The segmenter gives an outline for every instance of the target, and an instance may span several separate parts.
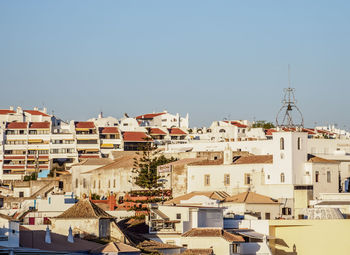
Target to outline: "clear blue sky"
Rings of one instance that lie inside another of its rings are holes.
[[[274,121],[281,102],[284,87],[288,85],[288,64],[291,64],[291,82],[307,125],[334,123],[349,128],[350,88],[350,1],[260,1],[204,1],[163,1],[130,1],[45,1],[0,1],[0,77],[1,95],[0,108],[21,105],[27,108],[45,105],[48,109],[64,119],[86,119],[96,116],[102,109],[104,114],[119,117],[125,112],[132,116],[149,112],[166,110],[190,115],[191,126],[209,125],[212,121],[228,117],[232,119],[260,119]]]

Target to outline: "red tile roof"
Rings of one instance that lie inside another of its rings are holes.
[[[157,116],[159,116],[165,114],[165,112],[161,112],[163,113],[154,113],[141,115],[136,117],[136,119],[152,119]]]
[[[32,115],[41,115],[47,117],[49,117],[49,115],[40,111],[34,110],[25,110],[23,111]]]
[[[95,127],[94,123],[92,122],[75,122],[75,128],[83,128],[94,129]]]
[[[27,127],[27,122],[11,122],[7,124],[7,129],[26,129]]]
[[[15,111],[6,109],[0,109],[0,115],[6,115],[12,113],[17,113]]]
[[[29,124],[29,128],[36,129],[49,129],[50,127],[50,122],[32,122]]]
[[[231,121],[231,124],[240,128],[247,128],[248,126],[235,121]]]
[[[147,142],[146,138],[147,139],[149,139],[149,137],[146,133],[142,132],[124,132],[123,134],[123,138],[125,142]]]
[[[226,123],[230,123],[232,125],[236,126],[240,128],[245,128],[249,127],[236,121],[223,121]]]
[[[170,129],[169,130],[169,134],[172,135],[186,135],[188,134],[179,128],[172,128]]]
[[[100,133],[105,134],[114,134],[118,133],[118,128],[116,127],[104,127],[100,128]]]
[[[150,130],[150,134],[157,135],[166,135],[166,132],[165,132],[158,128],[151,128]]]

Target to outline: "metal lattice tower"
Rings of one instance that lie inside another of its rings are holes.
[[[284,89],[284,97],[282,101],[282,106],[279,111],[276,117],[276,126],[282,128],[291,128],[304,127],[304,121],[303,116],[299,108],[297,107],[294,93],[295,89],[291,88],[290,81],[290,69],[288,65],[288,79],[289,87]],[[297,114],[299,118],[296,117],[293,113]],[[295,110],[294,112],[292,111]]]

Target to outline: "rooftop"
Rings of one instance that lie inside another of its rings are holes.
[[[151,141],[148,139],[150,139],[148,135],[146,133],[142,132],[131,132],[127,131],[129,132],[123,132],[123,136],[124,142],[144,142]]]
[[[236,195],[227,197],[224,200],[224,202],[245,203],[248,204],[279,204],[279,202],[271,198],[254,192],[248,191],[246,192],[240,193]]]
[[[248,156],[243,156],[239,157],[235,162],[234,160],[234,164],[272,164],[273,162],[273,156],[271,155],[252,155]]]
[[[338,164],[340,163],[334,160],[330,160],[316,156],[312,155],[313,154],[308,154],[308,162],[317,163],[323,163]]]
[[[27,122],[10,122],[9,124],[8,122],[6,128],[9,129],[27,129]]]
[[[36,129],[49,129],[50,127],[50,122],[32,122],[29,124],[29,128]]]
[[[92,218],[96,219],[105,218],[113,218],[112,216],[107,213],[102,209],[89,200],[90,199],[84,198],[86,199],[81,199],[74,205],[55,218],[58,219],[67,219],[72,218],[70,219],[85,218]]]
[[[115,134],[119,133],[119,132],[117,127],[101,127],[100,129],[100,133],[105,134]]]
[[[211,199],[219,200],[220,201],[224,201],[226,197],[227,198],[230,195],[225,192],[221,191],[217,191],[211,192],[213,191],[204,192],[206,191],[200,192],[195,191],[181,196],[177,197],[165,202],[164,204],[168,205],[175,204],[180,204],[181,201],[190,199],[195,196],[205,196]]]
[[[23,111],[32,115],[39,115],[47,117],[49,117],[49,115],[43,112],[36,110],[25,110]]]
[[[140,250],[129,245],[123,243],[117,242],[119,243],[114,242],[110,242],[102,246],[91,250],[90,253],[97,254],[116,253],[121,252],[125,253],[130,252],[130,253],[135,252],[140,252]]]
[[[181,235],[184,237],[220,237],[224,239],[229,242],[244,242],[244,240],[242,236],[236,235],[232,233],[230,233],[220,228],[194,228],[190,230]]]
[[[188,134],[181,129],[179,128],[169,128],[171,129],[167,129],[169,130],[169,134],[172,135],[186,135]]]
[[[75,122],[75,128],[79,128],[94,129],[95,127],[95,126],[93,122]]]
[[[136,119],[153,119],[155,117],[165,114],[165,112],[160,112],[162,113],[154,113],[141,115],[136,117]]]

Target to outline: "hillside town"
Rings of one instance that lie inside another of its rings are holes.
[[[0,110],[0,227],[0,254],[199,254],[204,255],[335,254],[348,254],[350,239],[347,233],[350,226],[350,133],[333,125],[305,127],[303,117],[294,100],[285,100],[275,122],[230,119],[214,120],[209,127],[190,127],[190,116],[163,112],[144,113],[131,117],[126,114],[120,119],[110,116],[106,117],[101,113],[93,119],[64,121],[58,116],[48,113],[46,108],[24,109],[20,106]],[[292,117],[292,112],[300,115],[298,120]],[[285,93],[294,93],[294,89],[288,88]]]

